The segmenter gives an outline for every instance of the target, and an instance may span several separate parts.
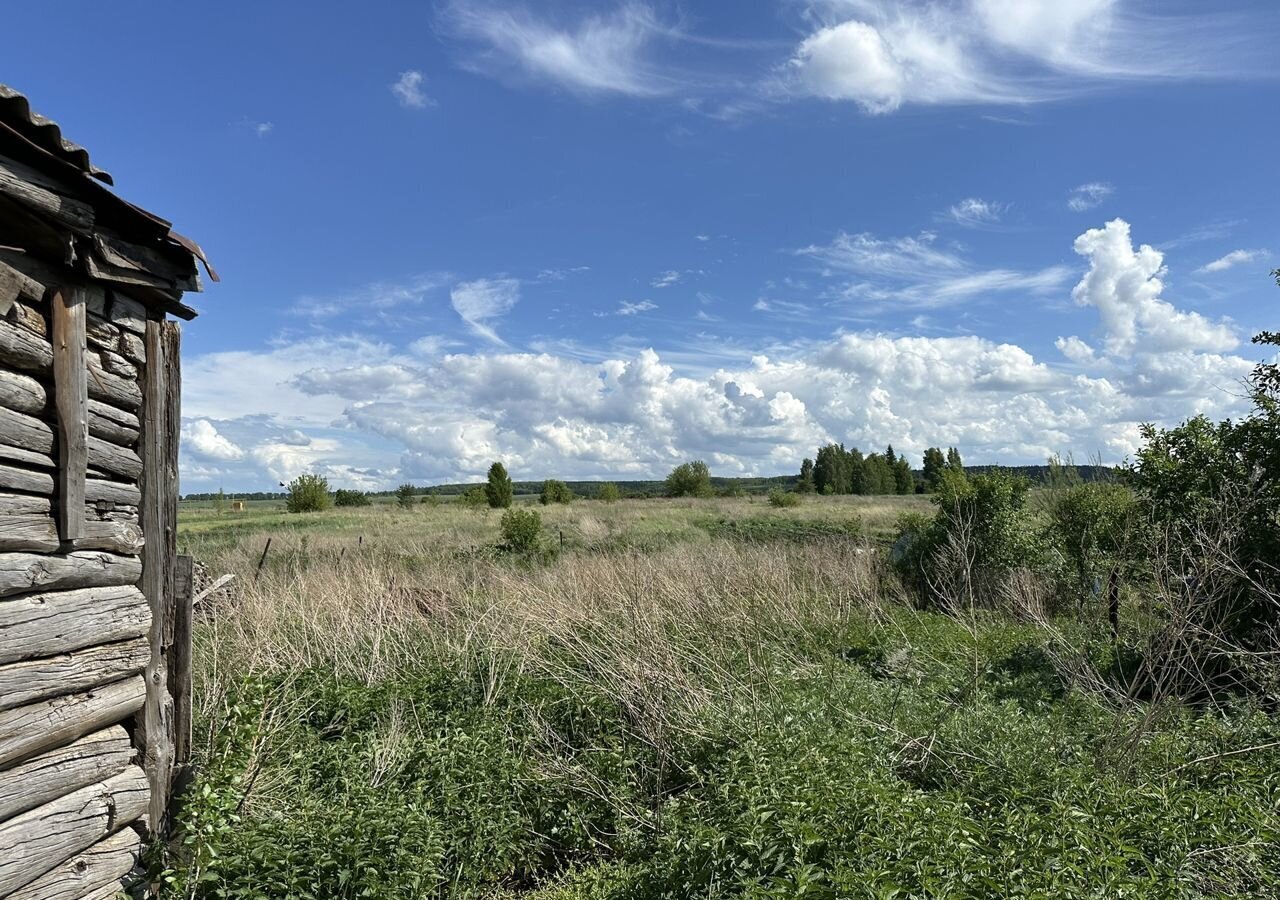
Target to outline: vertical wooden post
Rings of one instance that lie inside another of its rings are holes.
[[[143,462],[141,515],[144,538],[142,588],[153,616],[149,634],[151,657],[144,673],[148,695],[141,715],[143,763],[151,788],[148,822],[154,837],[162,837],[167,827],[167,813],[174,756],[174,703],[169,687],[168,652],[173,643],[174,619],[171,610],[176,578],[177,453],[180,423],[179,332],[177,324],[149,318],[146,325],[145,339],[147,360],[144,371],[140,446]]]
[[[75,288],[59,288],[51,294],[53,366],[59,449],[58,487],[58,522],[61,540],[67,542],[83,538],[85,523],[85,484],[88,461],[88,376],[86,363],[87,329],[86,311],[83,292]]]
[[[169,658],[169,688],[174,704],[174,727],[173,762],[175,769],[175,790],[190,761],[192,730],[192,707],[191,684],[193,610],[194,585],[193,580],[193,558],[188,555],[178,555],[176,559],[175,584],[172,613],[173,635]]]

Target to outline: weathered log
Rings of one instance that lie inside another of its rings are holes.
[[[50,454],[4,444],[0,444],[0,462],[11,464],[50,470],[56,469],[56,463]]]
[[[0,825],[0,896],[5,896],[30,883],[59,864],[129,824],[146,811],[150,790],[143,770],[131,765],[124,772],[42,805]]]
[[[87,233],[92,229],[94,222],[94,212],[92,206],[58,191],[62,186],[55,180],[38,171],[6,157],[0,157],[0,192],[23,205],[60,224],[80,233]]]
[[[121,891],[122,883],[140,861],[143,845],[142,839],[133,828],[127,827],[72,857],[9,896],[6,900],[79,900],[99,896],[112,899]]]
[[[86,354],[86,360],[88,371],[88,392],[90,397],[130,410],[136,410],[141,406],[142,398],[141,391],[136,381],[115,375],[105,370],[97,353]],[[0,353],[4,350],[0,343]]]
[[[50,553],[55,552],[61,544],[55,521],[51,515],[0,515],[0,551],[28,551]]]
[[[96,551],[77,551],[64,555],[43,555],[27,553],[0,554],[0,597],[31,591],[129,585],[137,583],[142,575],[142,566],[137,558]]]
[[[54,435],[52,427],[35,416],[0,407],[0,443],[47,454],[53,451]]]
[[[9,709],[72,692],[85,690],[141,672],[150,658],[150,649],[145,636],[128,640],[94,646],[54,656],[25,660],[0,666],[0,710]]]
[[[136,380],[139,374],[137,367],[123,356],[111,350],[104,349],[100,352],[103,368],[111,373],[127,379]]]
[[[99,227],[94,234],[94,248],[103,261],[115,266],[149,274],[182,291],[197,291],[201,289],[194,260],[190,254],[185,252],[165,254],[154,249],[127,241],[118,235]]]
[[[119,723],[142,707],[146,697],[146,688],[142,677],[135,677],[105,685],[83,693],[68,695],[26,706],[0,712],[0,770],[112,724]]]
[[[5,318],[15,324],[28,330],[42,338],[47,338],[49,333],[49,327],[43,314],[32,307],[15,300],[5,312]]]
[[[0,516],[47,515],[51,514],[51,502],[49,498],[19,494],[0,493]]]
[[[47,374],[51,370],[53,357],[51,343],[28,329],[6,319],[0,318],[0,362],[24,371]]]
[[[128,506],[138,506],[141,501],[141,492],[137,486],[113,481],[90,477],[86,481],[86,501],[90,503],[104,503]],[[1,480],[4,472],[0,472]],[[0,479],[0,487],[4,486]]]
[[[65,653],[101,643],[122,641],[145,635],[151,622],[150,610],[141,591],[131,585],[107,587],[95,587],[64,591],[32,593],[0,600],[0,664]]]
[[[146,545],[141,587],[153,614],[149,632],[151,656],[146,668],[147,699],[139,722],[143,748],[143,765],[151,784],[152,793],[147,822],[153,836],[164,831],[173,758],[173,700],[169,690],[167,650],[171,646],[173,627],[168,600],[174,595],[178,488],[177,464],[180,422],[179,329],[176,323],[148,319],[145,336],[148,361],[144,371],[145,401],[142,412],[143,503],[141,513]]]
[[[138,364],[144,364],[146,361],[145,342],[137,335],[126,331],[121,334],[119,345],[119,352],[128,359]]]
[[[10,247],[0,247],[0,261],[18,271],[27,281],[24,293],[31,302],[41,303],[44,299],[48,286],[61,283],[65,280],[67,270],[58,268],[21,249]]]
[[[88,442],[88,465],[102,472],[123,477],[130,481],[135,481],[142,475],[142,463],[138,455],[132,450],[96,437],[89,437]]]
[[[92,399],[89,402],[89,431],[90,435],[124,447],[133,447],[137,442],[139,437],[138,422],[136,416]],[[122,418],[127,416],[132,418],[132,424]]]
[[[6,370],[0,369],[0,406],[15,411],[32,415],[39,415],[45,411],[48,404],[48,397],[45,387],[38,381],[28,376]]]
[[[86,315],[85,295],[79,288],[56,289],[51,296],[54,383],[58,441],[57,499],[57,517],[62,540],[71,541],[82,537],[85,518],[85,477],[89,459]]]
[[[136,556],[144,549],[144,538],[140,526],[134,521],[90,518],[86,520],[82,537],[69,543],[71,550],[105,550],[115,553]]]
[[[173,719],[174,723],[173,766],[179,777],[185,777],[191,755],[193,714],[192,683],[194,609],[194,562],[192,556],[183,554],[177,557],[175,563],[175,583],[169,617],[172,622],[172,641],[169,652],[168,665],[169,692],[173,699],[174,708]]]
[[[0,773],[0,822],[61,796],[119,773],[135,759],[136,752],[124,727],[113,725],[30,759]]]
[[[53,493],[54,484],[52,475],[46,472],[38,472],[12,466],[0,464],[0,490],[9,490],[48,496]]]
[[[15,301],[20,297],[24,297],[32,301],[38,301],[42,298],[44,291],[44,286],[19,269],[14,267],[8,263],[0,260],[0,304]]]

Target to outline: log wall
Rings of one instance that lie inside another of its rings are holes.
[[[182,570],[175,560],[179,368],[177,327],[120,292],[7,250],[0,254],[0,898],[111,897],[135,869],[145,836],[163,834],[173,774],[185,761],[189,725],[186,604],[176,601]],[[179,686],[176,701],[169,680]]]

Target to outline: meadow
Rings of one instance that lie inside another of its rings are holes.
[[[885,562],[900,515],[931,513],[928,497],[810,497],[794,508],[773,508],[762,498],[584,501],[544,508],[537,553],[504,550],[497,512],[452,504],[372,507],[293,515],[263,503],[233,514],[197,504],[181,510],[179,544],[216,574],[234,573],[233,590],[202,600],[196,634],[197,772],[180,817],[180,847],[166,876],[175,896],[257,898],[587,898],[1280,897],[1280,729],[1265,706],[1245,697],[1193,702],[1129,690],[1125,675],[1151,647],[1148,626],[1131,597],[1115,640],[1097,603],[1060,609],[1032,577],[1013,577],[980,607],[923,608]]]

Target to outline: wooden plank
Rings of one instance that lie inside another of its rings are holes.
[[[20,269],[1,259],[0,260],[0,301],[8,300],[14,301],[23,296],[29,301],[38,302],[44,297],[45,286]]]
[[[0,773],[0,822],[61,796],[119,773],[134,760],[136,752],[125,729],[120,725],[113,725],[30,759]]]
[[[109,587],[95,587],[61,591],[32,593],[0,600],[0,664],[70,652],[102,643],[122,641],[147,635],[152,615],[142,592],[131,584]]]
[[[174,733],[173,764],[180,779],[189,764],[192,736],[192,677],[194,598],[193,558],[186,554],[175,557],[175,580],[170,617],[173,623],[172,642],[169,652],[169,673],[170,691],[174,704]]]
[[[86,897],[99,896],[114,898],[123,887],[122,883],[140,862],[143,848],[141,836],[131,827],[127,827],[73,856],[37,879],[9,896],[6,900],[81,900]]]
[[[98,551],[76,551],[61,555],[48,555],[25,553],[12,553],[0,554],[0,598],[31,591],[115,586],[137,584],[143,567],[137,558]]]
[[[0,825],[0,896],[5,896],[28,884],[66,860],[129,824],[146,811],[149,789],[145,773],[136,766],[130,766],[124,772],[44,804]]]
[[[9,709],[73,692],[85,690],[141,672],[150,658],[149,643],[143,635],[129,640],[98,645],[54,656],[25,660],[0,666],[0,710]]]
[[[54,383],[58,430],[58,521],[63,541],[73,541],[83,536],[85,516],[85,479],[89,461],[88,438],[88,395],[86,313],[83,295],[74,288],[56,289],[51,298]]]
[[[115,324],[144,338],[148,325],[148,318],[146,309],[144,305],[117,290],[112,290],[108,319]]]
[[[0,711],[0,770],[110,725],[119,723],[142,708],[146,695],[146,688],[142,677],[136,676],[82,693],[68,695],[11,710]]]
[[[0,406],[18,412],[37,416],[44,412],[48,404],[48,396],[45,387],[38,381],[26,375],[0,368]]]
[[[177,456],[180,420],[179,331],[176,324],[154,319],[147,321],[145,337],[147,360],[143,376],[145,402],[142,409],[141,455],[143,463],[141,519],[145,542],[141,587],[153,614],[149,633],[151,656],[145,674],[147,697],[140,724],[143,748],[143,764],[153,789],[147,821],[153,837],[165,834],[168,799],[173,762],[173,700],[169,690],[166,652],[172,638],[173,623],[168,613],[176,576]]]
[[[53,353],[51,344],[25,327],[5,319],[0,319],[0,363],[28,372],[34,372],[38,374],[48,374],[52,367]]]
[[[55,521],[51,515],[40,515],[0,515],[0,551],[29,551],[45,553],[55,553],[61,544]]]
[[[148,273],[183,291],[199,291],[201,288],[194,258],[190,253],[183,251],[166,254],[152,248],[132,243],[109,231],[99,228],[93,237],[94,247],[101,259],[112,265]]]

